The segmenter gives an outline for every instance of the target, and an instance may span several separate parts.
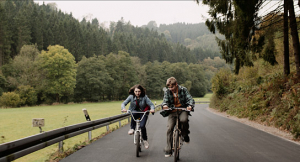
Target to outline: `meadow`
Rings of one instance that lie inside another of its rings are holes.
[[[18,108],[0,109],[0,144],[16,140],[30,136],[40,133],[39,127],[32,127],[32,118],[43,118],[45,121],[45,126],[41,128],[44,131],[48,131],[59,128],[75,124],[86,122],[82,109],[86,108],[92,121],[103,118],[120,114],[121,106],[122,101],[112,101],[110,102],[91,103],[73,104],[60,104],[58,105],[44,106],[26,107]],[[48,147],[25,156],[14,161],[17,162],[41,162],[47,160],[51,154],[58,150],[58,144],[55,144]],[[74,145],[88,140],[88,133],[85,133],[66,140],[64,140],[64,150],[71,149]],[[92,131],[92,138],[96,137],[106,132],[106,128],[105,127]],[[209,101],[211,94],[208,94],[202,98],[193,98],[197,101]],[[160,104],[163,100],[152,100],[153,103]],[[110,128],[115,128],[118,123],[110,125]],[[123,120],[121,124],[127,124],[128,120]],[[127,109],[129,105],[128,103]]]

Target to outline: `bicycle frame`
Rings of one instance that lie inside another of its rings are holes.
[[[180,160],[179,159],[179,149],[180,151],[182,144],[183,146],[183,142],[181,134],[181,129],[179,127],[180,120],[179,117],[179,112],[184,111],[190,111],[185,108],[172,108],[174,109],[170,109],[168,110],[173,110],[175,109],[176,111],[177,116],[176,117],[176,124],[173,131],[173,142],[172,147],[173,145],[172,149],[174,153],[174,161]],[[179,111],[180,110],[182,111]]]
[[[128,109],[127,113],[130,113],[132,117],[132,121],[133,120],[136,122],[136,126],[134,132],[134,143],[136,146],[136,157],[139,157],[139,152],[141,152],[141,146],[143,143],[142,134],[140,126],[140,122],[142,121],[145,116],[148,111],[149,113],[149,110],[144,112],[140,112],[136,111],[133,112],[129,110]],[[141,119],[135,119],[133,113],[143,113],[143,117],[142,115]]]
[[[134,133],[134,144],[136,144],[136,142],[137,142],[135,137],[138,131],[139,133],[140,131],[140,142],[141,144],[143,140],[141,134],[142,136],[142,133],[140,127],[140,123],[143,119],[146,113],[151,111],[148,110],[144,112],[140,112],[136,111],[133,112],[129,110],[126,111],[131,114],[132,118],[136,123],[136,127]],[[143,115],[141,119],[135,119],[133,115],[135,113],[143,113]]]

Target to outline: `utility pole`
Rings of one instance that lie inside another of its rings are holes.
[[[284,0],[284,13],[283,17],[284,21],[284,42],[283,40],[284,46],[284,75],[287,76],[290,74],[289,56],[289,46],[288,29],[288,5],[287,0]]]

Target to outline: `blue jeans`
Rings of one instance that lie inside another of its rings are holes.
[[[142,136],[143,140],[147,140],[147,137],[146,124],[148,116],[148,114],[146,114],[143,119],[144,120],[140,121],[140,126],[142,134]],[[133,113],[134,118],[136,119],[140,118],[141,119],[143,115],[142,113]],[[132,118],[131,116],[131,129],[134,129],[135,131],[136,123]]]

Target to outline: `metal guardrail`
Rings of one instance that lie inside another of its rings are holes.
[[[210,101],[195,101],[195,103],[200,103],[198,104],[205,103],[210,103]]]
[[[56,143],[72,137],[98,128],[108,125],[127,118],[129,117],[129,114],[123,114],[115,116],[101,119],[93,121],[90,121],[82,123],[61,128],[35,135],[14,141],[6,143],[0,145],[0,162],[8,162],[16,159],[28,154],[46,147]]]
[[[9,162],[31,153],[38,150],[42,149],[51,145],[62,141],[69,138],[88,132],[92,130],[97,129],[128,118],[130,117],[130,114],[122,114],[110,117],[86,122],[73,125],[45,132],[13,141],[2,144],[0,144],[0,162]],[[161,107],[158,104],[155,108]]]

